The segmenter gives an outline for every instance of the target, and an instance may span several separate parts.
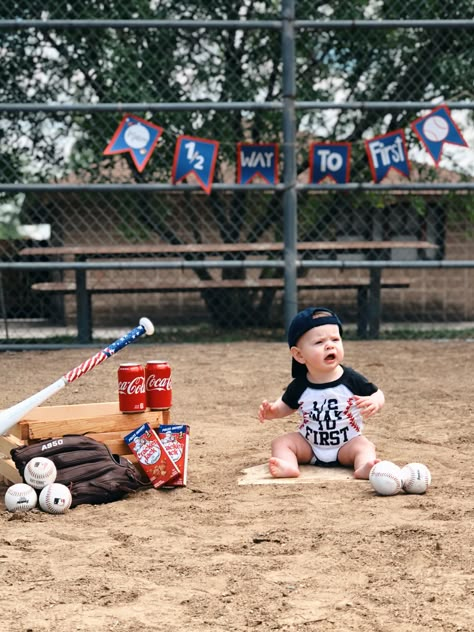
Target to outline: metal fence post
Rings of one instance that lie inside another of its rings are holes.
[[[284,255],[285,263],[284,276],[285,280],[284,303],[284,316],[286,331],[297,310],[297,270],[296,266],[297,250],[297,201],[296,180],[297,176],[296,155],[296,134],[295,101],[296,88],[295,79],[295,30],[294,26],[295,14],[295,0],[282,0],[282,12],[283,26],[282,30],[283,98],[283,149],[284,167],[283,178],[285,189],[283,195],[284,229]]]

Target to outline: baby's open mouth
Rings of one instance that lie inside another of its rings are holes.
[[[334,353],[329,353],[325,358],[325,360],[330,361],[336,360],[335,359],[336,357]]]

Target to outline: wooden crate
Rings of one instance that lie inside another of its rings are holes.
[[[42,440],[61,437],[67,434],[85,434],[106,444],[112,453],[126,456],[131,462],[136,462],[136,458],[131,453],[123,438],[127,434],[143,424],[148,423],[153,427],[170,423],[170,410],[152,411],[148,409],[142,413],[123,414],[119,411],[118,402],[106,402],[108,403],[50,406],[40,406],[29,413],[20,422],[10,429],[9,434],[0,436],[0,479],[9,484],[23,481],[10,456],[11,449],[23,445],[28,445]]]

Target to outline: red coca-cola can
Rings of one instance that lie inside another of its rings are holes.
[[[145,367],[145,384],[148,407],[153,410],[167,409],[171,407],[172,403],[172,395],[171,368],[167,361],[148,361]]]
[[[145,385],[145,369],[141,364],[135,363],[124,363],[119,366],[118,375],[119,408],[122,413],[135,413],[144,412],[147,408]]]

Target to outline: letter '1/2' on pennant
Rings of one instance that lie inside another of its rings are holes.
[[[174,157],[172,171],[172,180],[173,184],[179,183],[190,174],[194,174],[201,187],[206,193],[210,194],[212,188],[212,184],[217,157],[219,144],[218,141],[197,138],[190,136],[180,136],[177,140]]]

